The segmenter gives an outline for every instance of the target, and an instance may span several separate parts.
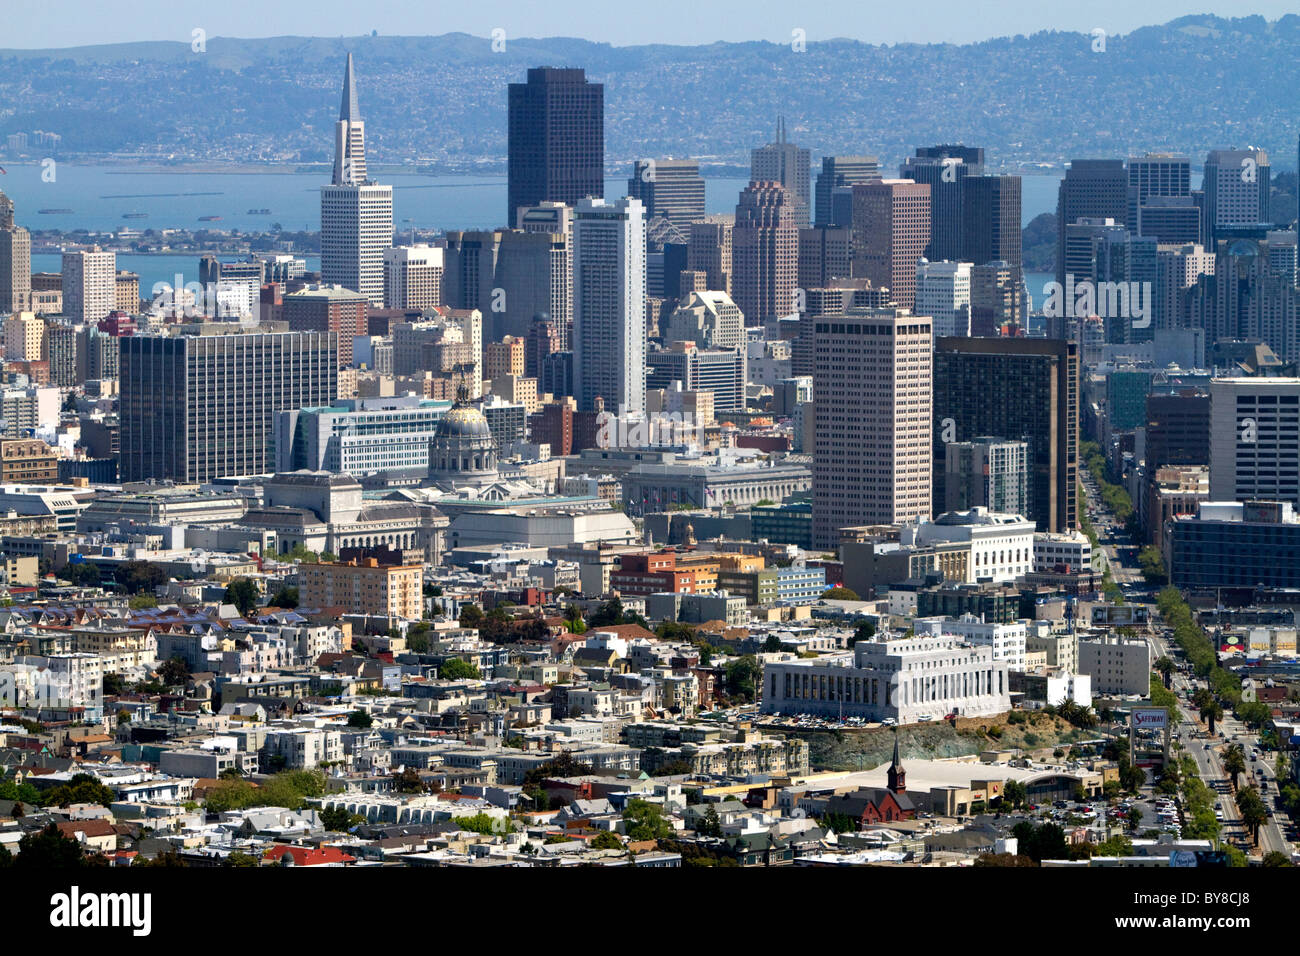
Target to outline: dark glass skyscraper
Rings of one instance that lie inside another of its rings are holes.
[[[268,333],[253,332],[244,334],[156,335],[120,337],[121,474],[124,481],[171,479],[178,482],[205,482],[217,477],[263,473],[274,467],[274,422],[275,412],[330,404],[338,395],[338,342],[336,333],[310,332]]]
[[[508,211],[506,224],[513,227],[519,207],[554,201],[574,205],[584,197],[602,198],[604,161],[603,84],[587,82],[584,69],[540,67],[528,70],[527,82],[508,85]]]
[[[1079,377],[1078,345],[1071,341],[1017,337],[995,338],[939,337],[934,352],[933,426],[934,501],[946,501],[944,462],[947,443],[972,441],[987,434],[1029,443],[1030,516],[1040,531],[1063,532],[1077,528],[1078,389]]]

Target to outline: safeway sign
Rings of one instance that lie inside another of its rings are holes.
[[[1131,717],[1131,725],[1134,730],[1143,731],[1141,730],[1163,731],[1167,725],[1168,717],[1167,710],[1163,708],[1141,708],[1132,710]]]

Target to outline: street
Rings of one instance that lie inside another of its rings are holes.
[[[1176,671],[1172,676],[1171,689],[1178,698],[1178,711],[1172,729],[1196,762],[1199,774],[1214,794],[1221,813],[1221,837],[1257,857],[1275,850],[1290,857],[1293,848],[1283,829],[1287,816],[1274,805],[1278,789],[1273,754],[1260,752],[1254,762],[1250,758],[1252,751],[1259,751],[1259,738],[1229,712],[1216,725],[1214,738],[1210,738],[1207,727],[1201,724],[1196,709],[1185,696],[1205,684],[1186,672]],[[1086,504],[1101,546],[1101,557],[1111,571],[1112,579],[1123,589],[1127,603],[1150,605],[1153,622],[1156,616],[1155,597],[1158,589],[1144,582],[1136,560],[1140,545],[1133,541],[1127,530],[1114,524],[1113,517],[1101,501],[1097,485],[1085,470],[1082,478],[1087,497]],[[1260,827],[1258,848],[1253,847],[1243,826],[1223,762],[1223,749],[1235,741],[1245,753],[1247,770],[1238,786],[1257,785],[1265,805],[1271,812],[1270,818]],[[1172,633],[1160,623],[1147,628],[1144,635],[1150,646],[1152,663],[1166,656],[1178,663],[1184,660],[1180,649],[1172,645]]]

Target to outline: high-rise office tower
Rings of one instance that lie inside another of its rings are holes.
[[[678,382],[682,389],[690,391],[706,390],[712,393],[714,410],[718,412],[743,412],[745,407],[746,353],[744,349],[711,349],[698,346],[694,343],[679,341],[664,349],[656,349],[647,353],[647,388],[672,390]]]
[[[690,228],[687,252],[687,269],[704,273],[706,289],[732,293],[734,271],[733,254],[734,216],[709,216],[705,221],[693,223]]]
[[[547,315],[553,324],[557,335],[557,351],[570,349],[573,307],[572,270],[572,208],[563,203],[545,202],[521,209],[518,214],[517,227],[527,233],[544,233],[563,238],[563,243],[553,243],[551,247],[552,262],[549,285],[551,302]]]
[[[837,547],[840,528],[864,525],[897,524],[931,516],[931,469],[932,333],[930,318],[903,314],[894,309],[852,309],[844,314],[820,316],[815,324],[815,444],[813,474],[813,547],[823,549]]]
[[[384,251],[384,302],[389,309],[425,309],[441,306],[445,249],[425,244],[396,246]]]
[[[797,282],[800,289],[822,288],[834,279],[847,278],[852,275],[852,230],[848,227],[814,227],[799,230],[799,244]]]
[[[513,230],[501,235],[493,298],[480,307],[490,322],[488,337],[495,340],[507,335],[525,337],[533,321],[538,315],[548,315],[557,320],[563,343],[567,348],[571,326],[572,280],[572,237],[562,232],[524,232]]]
[[[604,408],[619,415],[639,416],[645,413],[646,324],[644,207],[638,199],[626,198],[610,202],[600,199],[580,200],[574,211],[573,281],[574,285],[574,392],[580,411],[595,411],[597,397],[604,400]]]
[[[877,157],[860,155],[856,156],[824,156],[815,187],[814,213],[813,224],[818,227],[832,228],[836,227],[845,228],[851,227],[852,211],[852,185],[881,179]]]
[[[993,336],[1018,334],[1026,328],[1028,316],[1028,295],[1022,267],[1005,262],[993,261],[971,267],[970,294],[970,334],[974,336]]]
[[[1021,177],[1012,175],[965,176],[960,182],[962,198],[961,228],[962,232],[961,259],[976,264],[994,261],[1004,261],[1017,266],[1021,264]]]
[[[508,209],[506,224],[515,223],[518,208],[550,201],[575,205],[580,199],[604,196],[604,84],[588,82],[583,69],[561,69],[547,67],[528,69],[527,82],[508,85]]]
[[[61,274],[63,315],[77,322],[97,322],[106,317],[116,306],[116,260],[114,252],[102,250],[96,245],[92,250],[63,252]]]
[[[274,466],[274,420],[276,412],[331,404],[338,395],[337,336],[331,333],[291,332],[281,333],[128,336],[120,338],[121,477],[125,481],[167,479],[196,484],[224,476],[263,474]]]
[[[1201,243],[1203,213],[1194,196],[1179,197],[1148,196],[1136,210],[1135,231],[1140,236],[1154,238],[1161,244]]]
[[[1128,210],[1126,223],[1136,231],[1141,217],[1140,210],[1151,198],[1175,198],[1191,200],[1190,160],[1186,157],[1162,153],[1148,153],[1140,157],[1130,157],[1127,163],[1128,191]]]
[[[971,326],[971,264],[967,262],[930,262],[922,258],[917,265],[915,307],[916,314],[931,316],[935,336],[969,336]]]
[[[795,291],[798,272],[799,237],[792,193],[778,182],[759,181],[750,183],[740,194],[732,236],[732,297],[743,313],[748,326],[761,326],[769,319],[796,312]]]
[[[323,284],[335,284],[364,295],[374,307],[384,307],[384,252],[394,244],[392,187],[377,184],[368,179],[364,137],[364,124],[360,116],[352,56],[348,53],[339,119],[336,124],[334,173],[331,184],[321,187],[321,275]]]
[[[1275,269],[1271,253],[1274,242],[1267,238],[1238,238],[1218,240],[1213,275],[1203,275],[1187,296],[1190,324],[1204,329],[1207,346],[1222,340],[1264,341],[1283,362],[1300,361],[1300,292],[1287,268]],[[1282,241],[1284,252],[1290,254],[1293,237]],[[1263,231],[1262,236],[1270,235],[1274,231]]]
[[[906,179],[888,179],[854,186],[853,245],[853,275],[869,279],[874,285],[889,287],[896,305],[909,309],[914,306],[916,267],[930,241],[930,185]]]
[[[945,496],[942,511],[964,511],[976,507],[984,507],[991,511],[1007,514],[1027,515],[1029,510],[1028,461],[1028,444],[1022,441],[1009,441],[994,437],[980,437],[968,442],[950,442],[944,446]],[[937,503],[934,511],[941,510]]]
[[[1208,465],[1210,458],[1210,397],[1208,391],[1198,388],[1187,388],[1171,392],[1153,392],[1146,397],[1145,432],[1146,436],[1145,459],[1150,474],[1160,467],[1171,465]]]
[[[762,147],[751,150],[751,183],[771,182],[781,184],[789,192],[793,221],[796,229],[808,226],[811,203],[810,188],[810,151],[790,143],[787,138],[784,117],[779,117],[775,141]]]
[[[1156,297],[1153,322],[1156,330],[1191,327],[1190,296],[1202,275],[1213,274],[1215,266],[1215,255],[1199,244],[1190,243],[1177,246],[1157,246],[1157,276],[1155,290]]]
[[[1056,281],[1064,285],[1066,272],[1064,252],[1067,226],[1082,218],[1100,219],[1111,218],[1117,226],[1126,224],[1128,207],[1128,174],[1121,159],[1077,159],[1072,161],[1058,188],[1058,235],[1056,265]]]
[[[31,243],[29,231],[16,224],[14,214],[15,207],[11,199],[0,191],[0,313],[18,313],[31,308]]]
[[[963,183],[967,178],[984,175],[984,148],[949,144],[920,148],[900,166],[900,177],[930,186],[931,235],[924,256],[933,261],[970,259],[963,251]]]
[[[996,338],[939,338],[934,353],[934,461],[943,463],[945,442],[968,441],[987,435],[1028,442],[1030,454],[1030,517],[1041,531],[1068,531],[1077,527],[1079,383],[1078,345],[1072,341],[1015,337]],[[947,501],[942,469],[935,467],[935,502]]]
[[[1214,501],[1244,501],[1248,499],[1287,501],[1300,508],[1300,378],[1223,378],[1212,380],[1210,387],[1210,499]],[[1294,556],[1286,558],[1279,554],[1279,560],[1294,561]]]
[[[1270,222],[1271,167],[1267,154],[1261,150],[1211,150],[1205,161],[1203,184],[1204,201],[1203,238],[1211,247],[1226,229],[1235,226],[1253,226]]]
[[[501,243],[504,230],[476,231],[450,231],[445,232],[443,303],[454,308],[466,308],[481,309],[490,304],[495,283]]]
[[[703,218],[705,214],[705,181],[699,174],[699,162],[693,159],[647,158],[634,161],[633,173],[628,182],[628,195],[642,201],[646,208],[647,221],[657,217],[664,219],[681,230],[688,231],[690,224]]]

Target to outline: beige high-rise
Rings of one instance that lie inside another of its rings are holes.
[[[839,528],[864,525],[893,525],[931,516],[932,320],[894,309],[849,309],[846,314],[818,316],[815,327],[815,429],[813,479],[813,547],[829,549],[837,546]]]
[[[875,285],[890,288],[893,301],[901,307],[910,309],[914,306],[917,262],[924,254],[930,238],[931,226],[930,190],[929,184],[903,179],[885,179],[853,186],[853,276],[869,278]]]
[[[0,191],[0,313],[18,313],[31,308],[31,244],[29,231],[15,224],[13,202]]]

